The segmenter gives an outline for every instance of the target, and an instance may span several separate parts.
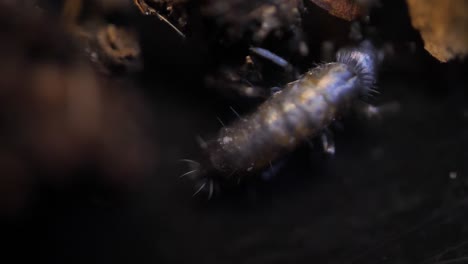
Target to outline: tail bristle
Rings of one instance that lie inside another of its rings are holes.
[[[349,66],[356,74],[359,78],[364,94],[367,95],[373,88],[376,81],[376,72],[378,56],[377,51],[370,41],[363,41],[356,47],[349,47],[343,48],[338,51],[336,56],[337,62],[345,64]]]
[[[191,176],[188,178],[196,178],[199,176],[201,165],[200,163],[194,160],[186,159],[180,159],[179,161],[187,164],[189,168],[189,171],[186,172],[179,176],[179,178],[183,178],[187,176]]]

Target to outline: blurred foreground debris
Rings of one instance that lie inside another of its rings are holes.
[[[251,43],[260,44],[268,37],[273,36],[278,39],[287,40],[288,38],[293,42],[291,46],[291,51],[299,52],[303,56],[307,55],[308,51],[303,38],[303,33],[301,27],[301,18],[300,13],[303,9],[303,3],[299,0],[273,0],[269,1],[257,0],[250,1],[240,0],[229,0],[225,1],[209,0],[202,1],[201,13],[207,20],[212,20],[225,40],[236,40],[245,37],[252,40]]]
[[[269,89],[260,86],[264,83],[261,67],[258,68],[251,56],[246,56],[245,62],[241,65],[237,65],[237,67],[222,66],[214,73],[207,76],[206,75],[205,82],[208,87],[212,87],[219,90],[220,93],[226,96],[234,98],[240,96],[243,98],[266,98],[269,93]]]
[[[143,66],[143,62],[141,56],[141,52],[140,45],[138,41],[138,36],[135,31],[130,27],[124,27],[111,24],[100,24],[99,27],[94,30],[89,30],[84,39],[85,45],[85,50],[93,63],[95,63],[101,71],[106,72],[123,71],[131,73],[141,71]]]
[[[155,148],[150,139],[150,128],[148,111],[142,98],[133,90],[125,89],[126,84],[112,80],[94,73],[92,67],[83,60],[75,41],[56,23],[45,19],[32,10],[27,10],[11,5],[0,4],[0,24],[2,29],[0,47],[0,129],[0,214],[19,210],[27,204],[37,186],[44,184],[59,189],[66,189],[73,184],[88,181],[105,185],[107,189],[125,190],[132,187],[152,172],[155,161]]]
[[[462,0],[407,0],[410,14],[413,26],[419,30],[424,41],[426,50],[441,62],[446,62],[457,57],[465,57],[468,53],[468,17],[466,14],[468,10],[468,1]]]
[[[116,25],[108,21],[106,17],[113,13],[122,14],[126,16],[130,16],[130,7],[129,3],[122,0],[102,0],[89,3],[83,0],[65,0],[62,12],[62,19],[69,29],[78,40],[83,43],[83,49],[99,71],[109,74],[116,72],[125,72],[130,73],[142,71],[143,63],[138,35],[135,29],[129,25]]]

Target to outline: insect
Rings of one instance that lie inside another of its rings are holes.
[[[198,186],[195,194],[205,191],[210,198],[222,182],[227,182],[256,174],[267,169],[273,170],[275,162],[308,139],[322,134],[330,150],[334,150],[323,133],[331,123],[343,113],[350,109],[359,98],[367,96],[373,89],[376,78],[376,69],[378,58],[376,50],[369,41],[365,41],[354,47],[344,48],[338,51],[336,57],[336,62],[322,64],[308,71],[295,81],[288,84],[281,90],[276,92],[253,112],[245,117],[239,116],[238,120],[227,126],[223,127],[215,138],[201,143],[205,155],[201,161],[183,160],[190,163],[191,170],[182,175],[196,180]]]

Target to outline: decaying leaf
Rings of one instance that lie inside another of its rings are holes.
[[[413,26],[420,31],[425,44],[425,49],[441,62],[446,62],[454,58],[468,55],[468,17],[466,13],[468,9],[468,1],[460,0],[407,0],[410,14]]]
[[[328,11],[330,14],[345,20],[351,21],[363,16],[367,13],[367,2],[355,0],[310,0],[318,6]]]

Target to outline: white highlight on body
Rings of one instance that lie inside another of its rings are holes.
[[[449,174],[449,178],[452,179],[456,179],[458,175],[459,174],[455,171],[451,171]]]
[[[223,140],[223,144],[227,144],[233,141],[234,140],[230,137],[226,136],[224,138],[223,136],[222,142]]]

